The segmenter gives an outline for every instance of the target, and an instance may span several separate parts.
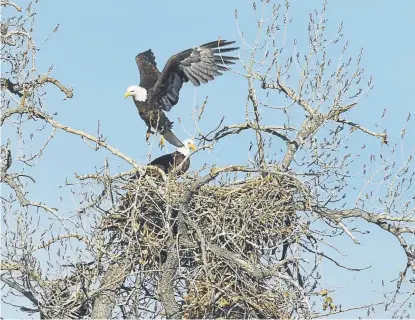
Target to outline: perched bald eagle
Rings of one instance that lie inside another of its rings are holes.
[[[150,49],[146,51],[138,54],[135,59],[140,73],[140,86],[129,86],[125,94],[125,98],[132,96],[140,116],[145,122],[148,128],[146,136],[147,141],[153,130],[163,136],[168,142],[177,147],[182,147],[183,143],[176,137],[172,131],[173,122],[168,119],[164,112],[169,110],[178,103],[179,97],[179,92],[184,82],[190,81],[193,85],[198,86],[209,81],[222,74],[221,71],[229,70],[227,65],[234,64],[233,60],[237,60],[237,57],[225,56],[220,54],[239,49],[236,47],[225,47],[234,43],[234,41],[218,40],[190,49],[188,49],[172,56],[167,62],[161,73],[157,68],[154,55]]]
[[[183,161],[190,153],[196,149],[196,147],[193,140],[188,139],[183,142],[184,146],[179,148],[175,152],[161,156],[155,159],[148,164],[149,165],[155,166],[159,168],[167,174],[180,165]],[[177,175],[181,175],[185,173],[189,169],[190,165],[190,160],[191,159],[187,158],[181,167],[176,173]],[[129,179],[136,179],[140,177],[140,175],[138,172]]]

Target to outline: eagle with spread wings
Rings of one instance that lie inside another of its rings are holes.
[[[147,141],[150,134],[154,132],[162,135],[168,142],[177,147],[183,147],[183,144],[172,131],[173,123],[167,117],[164,111],[168,112],[179,100],[179,93],[183,83],[190,81],[193,85],[198,86],[202,83],[206,83],[214,79],[225,71],[229,70],[228,65],[234,64],[238,57],[222,55],[225,53],[239,49],[236,47],[227,47],[235,42],[234,41],[216,40],[197,47],[185,50],[170,57],[161,73],[157,68],[154,55],[150,49],[137,55],[135,59],[140,73],[140,82],[139,86],[132,86],[128,87],[124,97],[132,97],[140,115],[148,127],[146,137]]]

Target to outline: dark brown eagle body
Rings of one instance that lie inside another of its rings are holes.
[[[187,139],[183,142],[184,146],[179,148],[175,152],[161,156],[152,161],[147,165],[155,166],[162,170],[166,174],[172,173],[171,172],[176,169],[175,175],[181,175],[185,173],[189,169],[190,165],[190,160],[189,156],[191,152],[196,150],[196,147],[192,139]],[[140,173],[138,172],[129,178],[135,180],[140,177]]]
[[[225,46],[235,43],[232,41],[219,40],[210,42],[195,48],[185,50],[171,57],[167,62],[161,73],[157,68],[154,55],[150,49],[141,53],[136,56],[136,61],[140,74],[140,87],[146,89],[147,93],[147,97],[146,101],[142,102],[134,100],[139,112],[140,116],[148,126],[147,132],[150,133],[152,129],[158,133],[162,134],[170,143],[178,147],[184,146],[171,130],[174,122],[169,121],[164,111],[168,111],[179,102],[179,92],[184,82],[190,81],[193,85],[198,86],[202,83],[206,83],[212,80],[217,76],[222,75],[221,71],[229,70],[227,65],[233,64],[237,57],[227,56],[221,54],[238,49],[239,48],[229,48]]]
[[[170,121],[162,110],[158,108],[156,109],[152,107],[148,100],[144,102],[140,102],[133,100],[138,110],[140,116],[144,121],[148,128],[147,132],[151,134],[151,128],[157,128],[156,131],[164,136],[167,135],[172,134],[171,130],[173,126],[173,122]],[[172,144],[179,147],[183,144],[180,144],[180,140],[179,140]],[[171,141],[166,138],[169,142]]]
[[[151,134],[151,128],[154,128],[156,132],[162,134],[169,142],[178,147],[183,145],[178,138],[177,139],[171,130],[173,126],[173,122],[169,121],[167,117],[160,108],[155,108],[150,98],[143,102],[133,100],[138,110],[140,116],[144,121],[148,128],[147,133]],[[150,49],[142,53],[141,53],[136,56],[136,62],[140,71],[140,87],[145,88],[149,94],[160,76],[160,72],[157,68],[153,52]]]
[[[152,165],[157,167],[164,171],[167,174],[182,163],[185,158],[185,156],[179,152],[177,151],[170,154],[163,155],[156,159],[150,162],[149,165]],[[190,160],[188,157],[184,162],[181,167],[177,172],[176,174],[178,175],[182,175],[183,174],[189,169],[190,165]]]

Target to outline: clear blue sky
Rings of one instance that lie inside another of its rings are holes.
[[[145,128],[131,99],[124,100],[123,95],[127,86],[138,83],[138,72],[134,59],[136,53],[152,48],[160,69],[171,55],[177,52],[219,38],[240,41],[235,24],[234,9],[239,9],[241,27],[252,40],[256,30],[249,1],[236,0],[200,2],[187,0],[175,1],[139,1],[135,0],[113,1],[42,1],[37,5],[36,39],[39,43],[60,23],[59,31],[41,49],[37,57],[38,69],[44,71],[53,65],[52,76],[74,89],[74,99],[63,101],[61,92],[55,89],[48,90],[47,109],[51,112],[58,112],[57,120],[72,127],[95,134],[98,120],[103,134],[109,143],[143,164],[147,162],[148,146],[144,140]],[[413,95],[415,91],[414,71],[415,42],[413,41],[415,2],[410,0],[396,2],[383,0],[349,0],[345,1],[329,1],[328,18],[334,29],[343,20],[345,38],[350,40],[350,53],[357,53],[364,46],[363,66],[367,75],[373,75],[375,88],[350,117],[375,130],[374,125],[385,107],[390,111],[382,124],[392,136],[398,134],[409,111],[414,112]],[[371,235],[358,235],[362,246],[354,246],[349,239],[335,240],[348,256],[342,260],[350,267],[373,267],[368,271],[360,273],[340,272],[328,263],[323,264],[324,276],[328,289],[332,285],[340,287],[334,298],[336,303],[341,302],[344,308],[376,301],[374,290],[382,290],[380,279],[391,280],[405,267],[404,253],[399,249],[397,241],[378,228],[364,225]],[[103,165],[105,155],[110,158],[113,172],[129,169],[128,165],[112,157],[104,149],[96,152],[86,146],[79,138],[58,131],[57,137],[46,150],[33,172],[37,184],[29,186],[30,199],[45,201],[60,209],[62,214],[75,207],[66,188],[57,189],[67,179],[74,181],[74,172],[79,174],[88,173]],[[194,133],[191,111],[193,105],[200,105],[209,94],[208,110],[203,125],[205,129],[213,129],[220,119],[216,111],[225,116],[225,123],[243,122],[247,84],[244,79],[234,74],[227,75],[196,89],[188,85],[181,91],[180,102],[168,115],[175,123],[175,132],[182,140]],[[199,153],[192,160],[192,167],[197,168],[206,162],[221,165],[244,162],[248,154],[247,147],[239,148],[238,144],[246,142],[249,136],[242,136],[217,145],[212,153]],[[292,2],[291,15],[294,19],[287,36],[291,40],[296,37],[304,39],[307,35],[308,12],[314,8],[320,9],[322,1],[296,1]],[[6,318],[21,317],[22,313],[4,305],[2,316]],[[378,152],[379,145],[375,139],[368,139],[368,151]],[[165,152],[153,147],[151,152],[153,158]],[[406,150],[414,150],[414,139],[407,142]],[[366,315],[362,310],[348,314],[353,317]],[[3,138],[12,132],[6,128],[3,132]],[[39,139],[33,145],[41,145],[43,141]],[[178,116],[182,121],[183,127],[177,121]],[[407,134],[415,136],[414,129]],[[27,2],[15,0],[19,5]],[[387,315],[380,312],[377,316]],[[169,145],[167,151],[173,150]]]

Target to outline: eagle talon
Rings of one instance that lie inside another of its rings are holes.
[[[165,145],[165,138],[162,136],[161,136],[159,144],[160,148],[163,148]]]
[[[146,141],[147,143],[150,137],[151,133],[151,132],[147,131],[146,136]]]

